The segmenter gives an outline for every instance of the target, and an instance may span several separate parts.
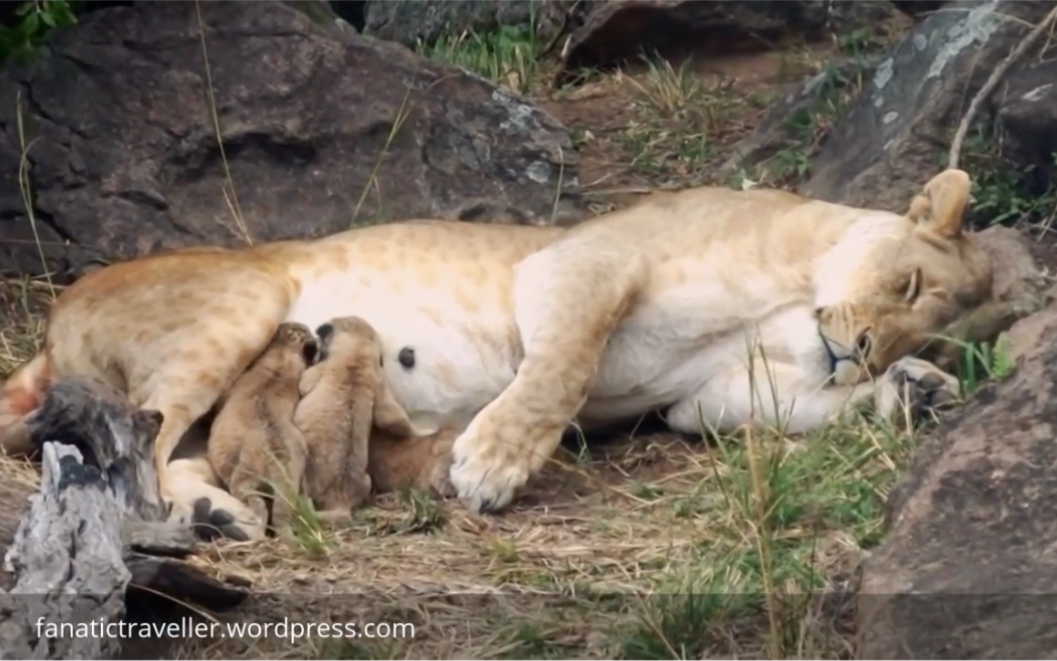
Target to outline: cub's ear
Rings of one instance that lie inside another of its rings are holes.
[[[914,197],[907,213],[908,218],[930,231],[945,238],[956,238],[962,234],[964,214],[969,202],[971,190],[971,180],[967,172],[957,169],[948,169],[933,177],[924,187],[923,191]]]
[[[315,334],[321,343],[328,346],[334,333],[334,327],[332,323],[328,322],[317,327]]]

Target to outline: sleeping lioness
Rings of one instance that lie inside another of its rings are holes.
[[[584,428],[667,407],[666,420],[674,430],[699,433],[703,425],[723,431],[748,423],[782,423],[790,433],[817,428],[862,402],[879,402],[882,415],[894,415],[897,387],[936,370],[930,364],[904,357],[962,313],[991,298],[990,260],[961,224],[971,185],[967,173],[950,169],[931,179],[902,215],[810,200],[779,190],[689,189],[602,216],[568,229],[436,221],[410,221],[360,228],[313,240],[280,242],[235,250],[173,251],[109,266],[84,277],[62,293],[50,312],[45,343],[39,354],[10,377],[0,391],[0,433],[17,450],[25,415],[37,407],[50,382],[73,373],[97,376],[128,392],[135,405],[163,412],[164,423],[155,444],[161,490],[175,517],[190,518],[193,503],[216,487],[174,492],[167,460],[184,431],[210,408],[266,345],[280,322],[293,320],[313,328],[336,316],[359,315],[377,330],[385,350],[385,369],[391,391],[419,429],[463,428],[451,451],[450,484],[470,509],[501,509],[552,453],[572,419]],[[408,346],[415,350],[413,367],[402,366],[396,353]]]

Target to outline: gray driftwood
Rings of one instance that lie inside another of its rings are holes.
[[[43,624],[117,622],[125,618],[125,592],[136,587],[219,611],[240,603],[245,593],[209,577],[179,559],[194,552],[195,539],[191,528],[165,522],[150,450],[163,418],[157,411],[136,410],[122,394],[95,380],[79,378],[62,381],[53,386],[29,426],[42,458],[42,477],[38,493],[17,485],[3,485],[8,499],[23,491],[29,503],[0,508],[0,517],[18,518],[17,527],[9,520],[0,520],[0,533],[15,531],[10,540],[2,567],[13,587],[0,593],[0,658],[79,659],[116,657],[122,640],[116,637],[55,635]]]

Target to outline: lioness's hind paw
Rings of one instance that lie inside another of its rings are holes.
[[[239,520],[236,514],[221,508],[214,508],[211,499],[207,497],[202,497],[195,501],[192,519],[193,529],[197,536],[208,542],[222,537],[237,541],[245,541],[263,539],[265,535],[263,526],[254,521]]]

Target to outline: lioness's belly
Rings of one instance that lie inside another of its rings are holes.
[[[451,316],[439,300],[432,306],[389,292],[385,295],[376,291],[349,298],[340,308],[330,308],[334,316],[356,314],[373,325],[382,339],[386,374],[393,393],[415,425],[427,431],[443,425],[462,426],[513,382],[523,354],[513,317],[503,306],[482,301],[482,310],[471,317]],[[583,424],[590,426],[633,416],[673,402],[693,390],[729,356],[729,352],[700,350],[679,352],[668,346],[641,342],[637,335],[617,332],[602,360],[598,379],[589,394]],[[291,319],[312,325],[319,319],[307,306],[295,310]],[[415,363],[408,368],[398,360],[402,349],[412,349]]]
[[[334,236],[281,258],[291,263],[303,289],[288,318],[314,328],[336,316],[359,315],[374,327],[382,339],[385,370],[392,392],[418,427],[428,430],[442,424],[463,425],[512,382],[522,352],[512,313],[512,266],[527,254],[539,248],[558,233],[550,228],[510,227],[439,222],[383,225]],[[413,364],[403,365],[398,357],[404,348],[413,353]]]
[[[392,225],[342,236],[311,246],[312,257],[298,274],[303,289],[288,318],[314,328],[335,316],[358,315],[375,327],[383,341],[385,368],[391,389],[416,425],[427,430],[442,425],[463,425],[511,384],[524,353],[513,313],[514,265],[558,235],[524,229],[515,235],[493,228],[441,223],[426,225]],[[737,290],[722,286],[713,270],[701,269],[695,278],[641,301],[611,336],[583,410],[581,424],[599,423],[634,416],[693,395],[714,375],[727,369],[745,353],[744,336],[730,332],[749,318],[769,318],[790,296],[768,280],[753,281]],[[404,348],[414,353],[414,365],[403,365],[398,358]],[[772,338],[786,335],[781,323]]]
[[[448,279],[435,288],[425,283],[378,280],[368,285],[321,281],[305,292],[289,318],[315,327],[332,317],[357,314],[375,327],[383,342],[385,372],[394,395],[417,426],[427,431],[443,425],[463,426],[512,382],[524,354],[505,288],[482,287],[480,282],[459,282]],[[719,342],[705,347],[672,342],[665,336],[655,336],[640,328],[618,328],[610,340],[579,423],[589,426],[631,417],[674,402],[695,392],[708,378],[736,357],[730,343]],[[457,299],[461,285],[478,288],[472,307]],[[415,361],[410,367],[400,363],[401,350],[411,349]]]

